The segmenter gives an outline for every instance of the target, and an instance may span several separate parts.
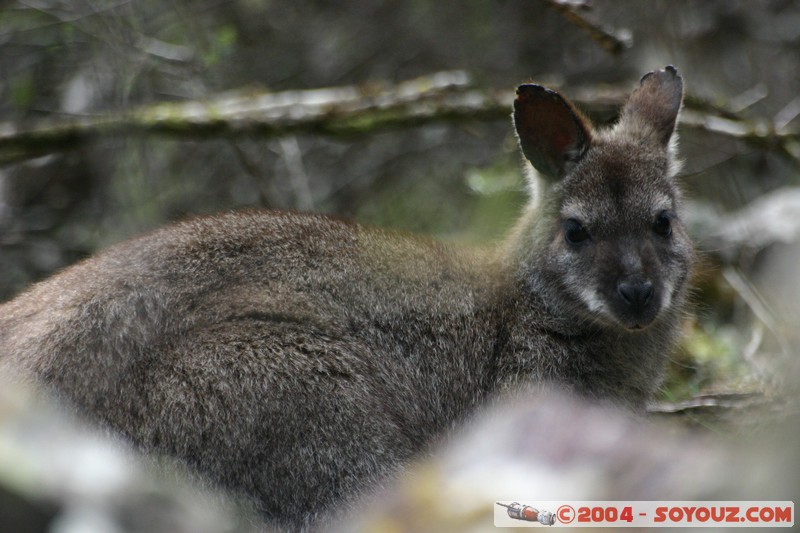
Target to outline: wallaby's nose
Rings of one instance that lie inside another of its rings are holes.
[[[627,282],[620,282],[618,285],[618,292],[623,301],[636,310],[641,310],[651,301],[654,291],[653,284],[649,281],[631,283]]]

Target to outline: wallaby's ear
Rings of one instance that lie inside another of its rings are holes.
[[[641,78],[640,85],[632,94],[622,110],[619,128],[628,130],[633,134],[645,139],[651,139],[663,146],[667,146],[674,131],[683,96],[683,88],[682,79],[675,68],[670,65],[661,70],[648,73]]]
[[[525,84],[518,87],[514,104],[514,122],[521,149],[524,155],[543,176],[553,179],[560,179],[569,171],[570,167],[584,155],[591,141],[591,127],[588,121],[565,99],[556,92],[534,84]]]

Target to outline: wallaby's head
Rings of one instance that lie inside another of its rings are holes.
[[[519,86],[514,104],[514,121],[522,153],[540,174],[536,214],[523,219],[515,240],[523,277],[537,289],[569,311],[565,315],[633,330],[651,325],[682,301],[694,253],[679,216],[680,193],[674,179],[678,166],[674,158],[674,130],[682,99],[682,79],[672,66],[645,75],[622,110],[617,125],[599,132],[563,96],[532,83]]]

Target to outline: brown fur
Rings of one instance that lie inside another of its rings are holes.
[[[522,384],[554,382],[585,396],[640,409],[657,387],[682,314],[693,251],[679,220],[680,197],[674,181],[671,137],[682,93],[680,76],[671,67],[644,77],[616,128],[598,133],[558,94],[530,84],[519,88],[514,117],[524,153],[538,168],[546,184],[504,244],[485,250],[463,250],[436,242],[310,214],[243,212],[188,220],[113,247],[37,285],[0,308],[0,355],[7,370],[43,383],[69,400],[79,411],[124,435],[146,451],[176,455],[214,483],[252,497],[268,517],[292,527],[310,523],[316,514],[353,497],[404,465],[495,393]],[[668,212],[669,235],[664,235],[661,212]],[[568,242],[579,235],[575,223],[589,236],[581,242]]]

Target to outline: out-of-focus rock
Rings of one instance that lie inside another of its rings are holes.
[[[54,407],[50,400],[35,395],[23,385],[3,379],[0,383],[0,531],[19,533],[47,532],[55,533],[222,533],[261,531],[256,520],[236,502],[209,490],[195,487],[180,467],[163,458],[151,461],[142,458],[119,441],[87,427],[67,413]]]
[[[495,502],[507,500],[526,502],[565,500],[614,501],[739,500],[774,501],[797,500],[800,450],[797,415],[786,430],[772,425],[755,428],[752,435],[733,439],[690,431],[675,424],[656,423],[552,392],[521,395],[492,407],[429,459],[417,465],[397,484],[351,510],[348,518],[339,524],[335,531],[450,532],[494,531]]]

